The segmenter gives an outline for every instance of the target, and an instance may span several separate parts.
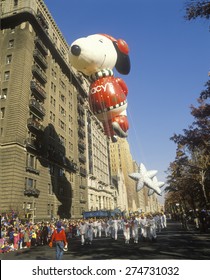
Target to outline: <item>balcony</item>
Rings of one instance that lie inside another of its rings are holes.
[[[78,146],[83,152],[85,149],[85,143],[81,140],[79,140],[78,145]]]
[[[64,166],[68,171],[72,172],[76,172],[77,171],[77,167],[76,163],[73,163],[75,162],[68,160],[70,159],[65,158],[65,162]]]
[[[36,97],[40,100],[43,101],[45,98],[46,100],[46,93],[44,89],[35,81],[31,81],[30,86],[32,92],[35,96]]]
[[[42,68],[47,69],[48,65],[46,60],[45,58],[38,49],[35,49],[33,53],[34,58],[36,61]]]
[[[35,151],[36,151],[37,147],[36,149],[36,140],[37,142],[36,138],[35,138],[29,137],[31,138],[27,138],[25,141],[26,147],[27,149],[31,149]]]
[[[84,168],[80,167],[80,174],[85,177],[86,177],[87,173],[87,172]]]
[[[80,104],[78,104],[78,111],[83,114],[85,113],[85,111],[84,107]]]
[[[47,30],[49,27],[49,25],[47,21],[41,12],[38,12],[37,15],[37,19],[41,27],[45,30]]]
[[[90,179],[96,179],[96,176],[92,174],[90,174]]]
[[[31,110],[33,112],[39,116],[42,117],[44,116],[46,111],[42,105],[37,101],[34,99],[30,99],[29,103],[29,107]]]
[[[43,70],[36,64],[32,66],[32,72],[34,76],[35,77],[41,82],[39,83],[45,84],[47,81],[47,77]]]
[[[85,126],[85,121],[80,117],[78,117],[78,124],[83,127]]]
[[[39,175],[40,173],[41,172],[33,167],[29,166],[27,168],[26,166],[26,171],[32,173]]]
[[[87,201],[85,199],[81,198],[80,201],[80,203],[85,204]]]
[[[44,127],[39,121],[32,118],[30,118],[27,120],[27,124],[28,128],[32,133],[37,134],[37,133],[39,134],[44,132]]]
[[[79,161],[83,163],[87,162],[86,161],[86,157],[84,155],[80,154],[79,155]]]
[[[28,196],[32,196],[37,197],[39,196],[40,192],[38,189],[34,188],[26,188],[24,191],[24,195]]]
[[[84,98],[79,94],[77,98],[79,103],[84,104]]]
[[[83,138],[85,137],[85,131],[82,129],[78,129],[78,135]]]
[[[42,53],[43,55],[47,55],[48,51],[48,50],[43,43],[39,38],[40,37],[36,37],[35,40],[35,44],[38,49],[39,47],[39,49]]]

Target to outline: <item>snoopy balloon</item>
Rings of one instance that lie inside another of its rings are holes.
[[[127,75],[130,71],[130,60],[128,55],[129,51],[127,43],[121,39],[117,40],[111,36],[104,34],[96,34],[86,37],[78,39],[71,44],[70,51],[70,62],[74,68],[86,75],[90,81],[89,96],[89,103],[92,111],[103,124],[105,133],[112,141],[116,141],[118,137],[123,138],[127,137],[129,125],[126,113],[128,89],[125,82],[120,78],[114,77],[113,68],[115,67],[120,74]]]

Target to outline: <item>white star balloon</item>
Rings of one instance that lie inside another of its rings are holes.
[[[157,170],[153,170],[147,171],[144,165],[144,164],[141,163],[139,169],[139,173],[133,173],[129,174],[129,177],[136,181],[137,181],[137,185],[136,190],[137,192],[141,190],[144,186],[145,185],[150,189],[154,190],[154,182],[153,184],[152,178],[157,174]]]
[[[152,179],[153,183],[153,188],[149,189],[148,192],[148,196],[150,196],[155,193],[159,195],[161,195],[161,190],[160,188],[164,186],[165,183],[163,182],[158,181],[157,177],[155,175]]]

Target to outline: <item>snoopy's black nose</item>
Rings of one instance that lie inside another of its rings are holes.
[[[71,53],[76,56],[79,56],[81,52],[81,48],[77,45],[72,45],[71,48]]]

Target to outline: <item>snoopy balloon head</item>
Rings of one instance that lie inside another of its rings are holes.
[[[123,138],[127,137],[127,131],[129,126],[126,114],[128,89],[124,81],[120,78],[115,78],[112,69],[115,68],[121,74],[127,75],[130,71],[129,49],[127,43],[121,39],[118,40],[106,34],[95,34],[87,37],[81,38],[78,39],[71,44],[70,51],[70,62],[74,68],[81,72],[88,77],[90,82],[89,99],[90,106],[93,112],[102,123],[103,123],[105,134],[114,141],[119,137]]]

